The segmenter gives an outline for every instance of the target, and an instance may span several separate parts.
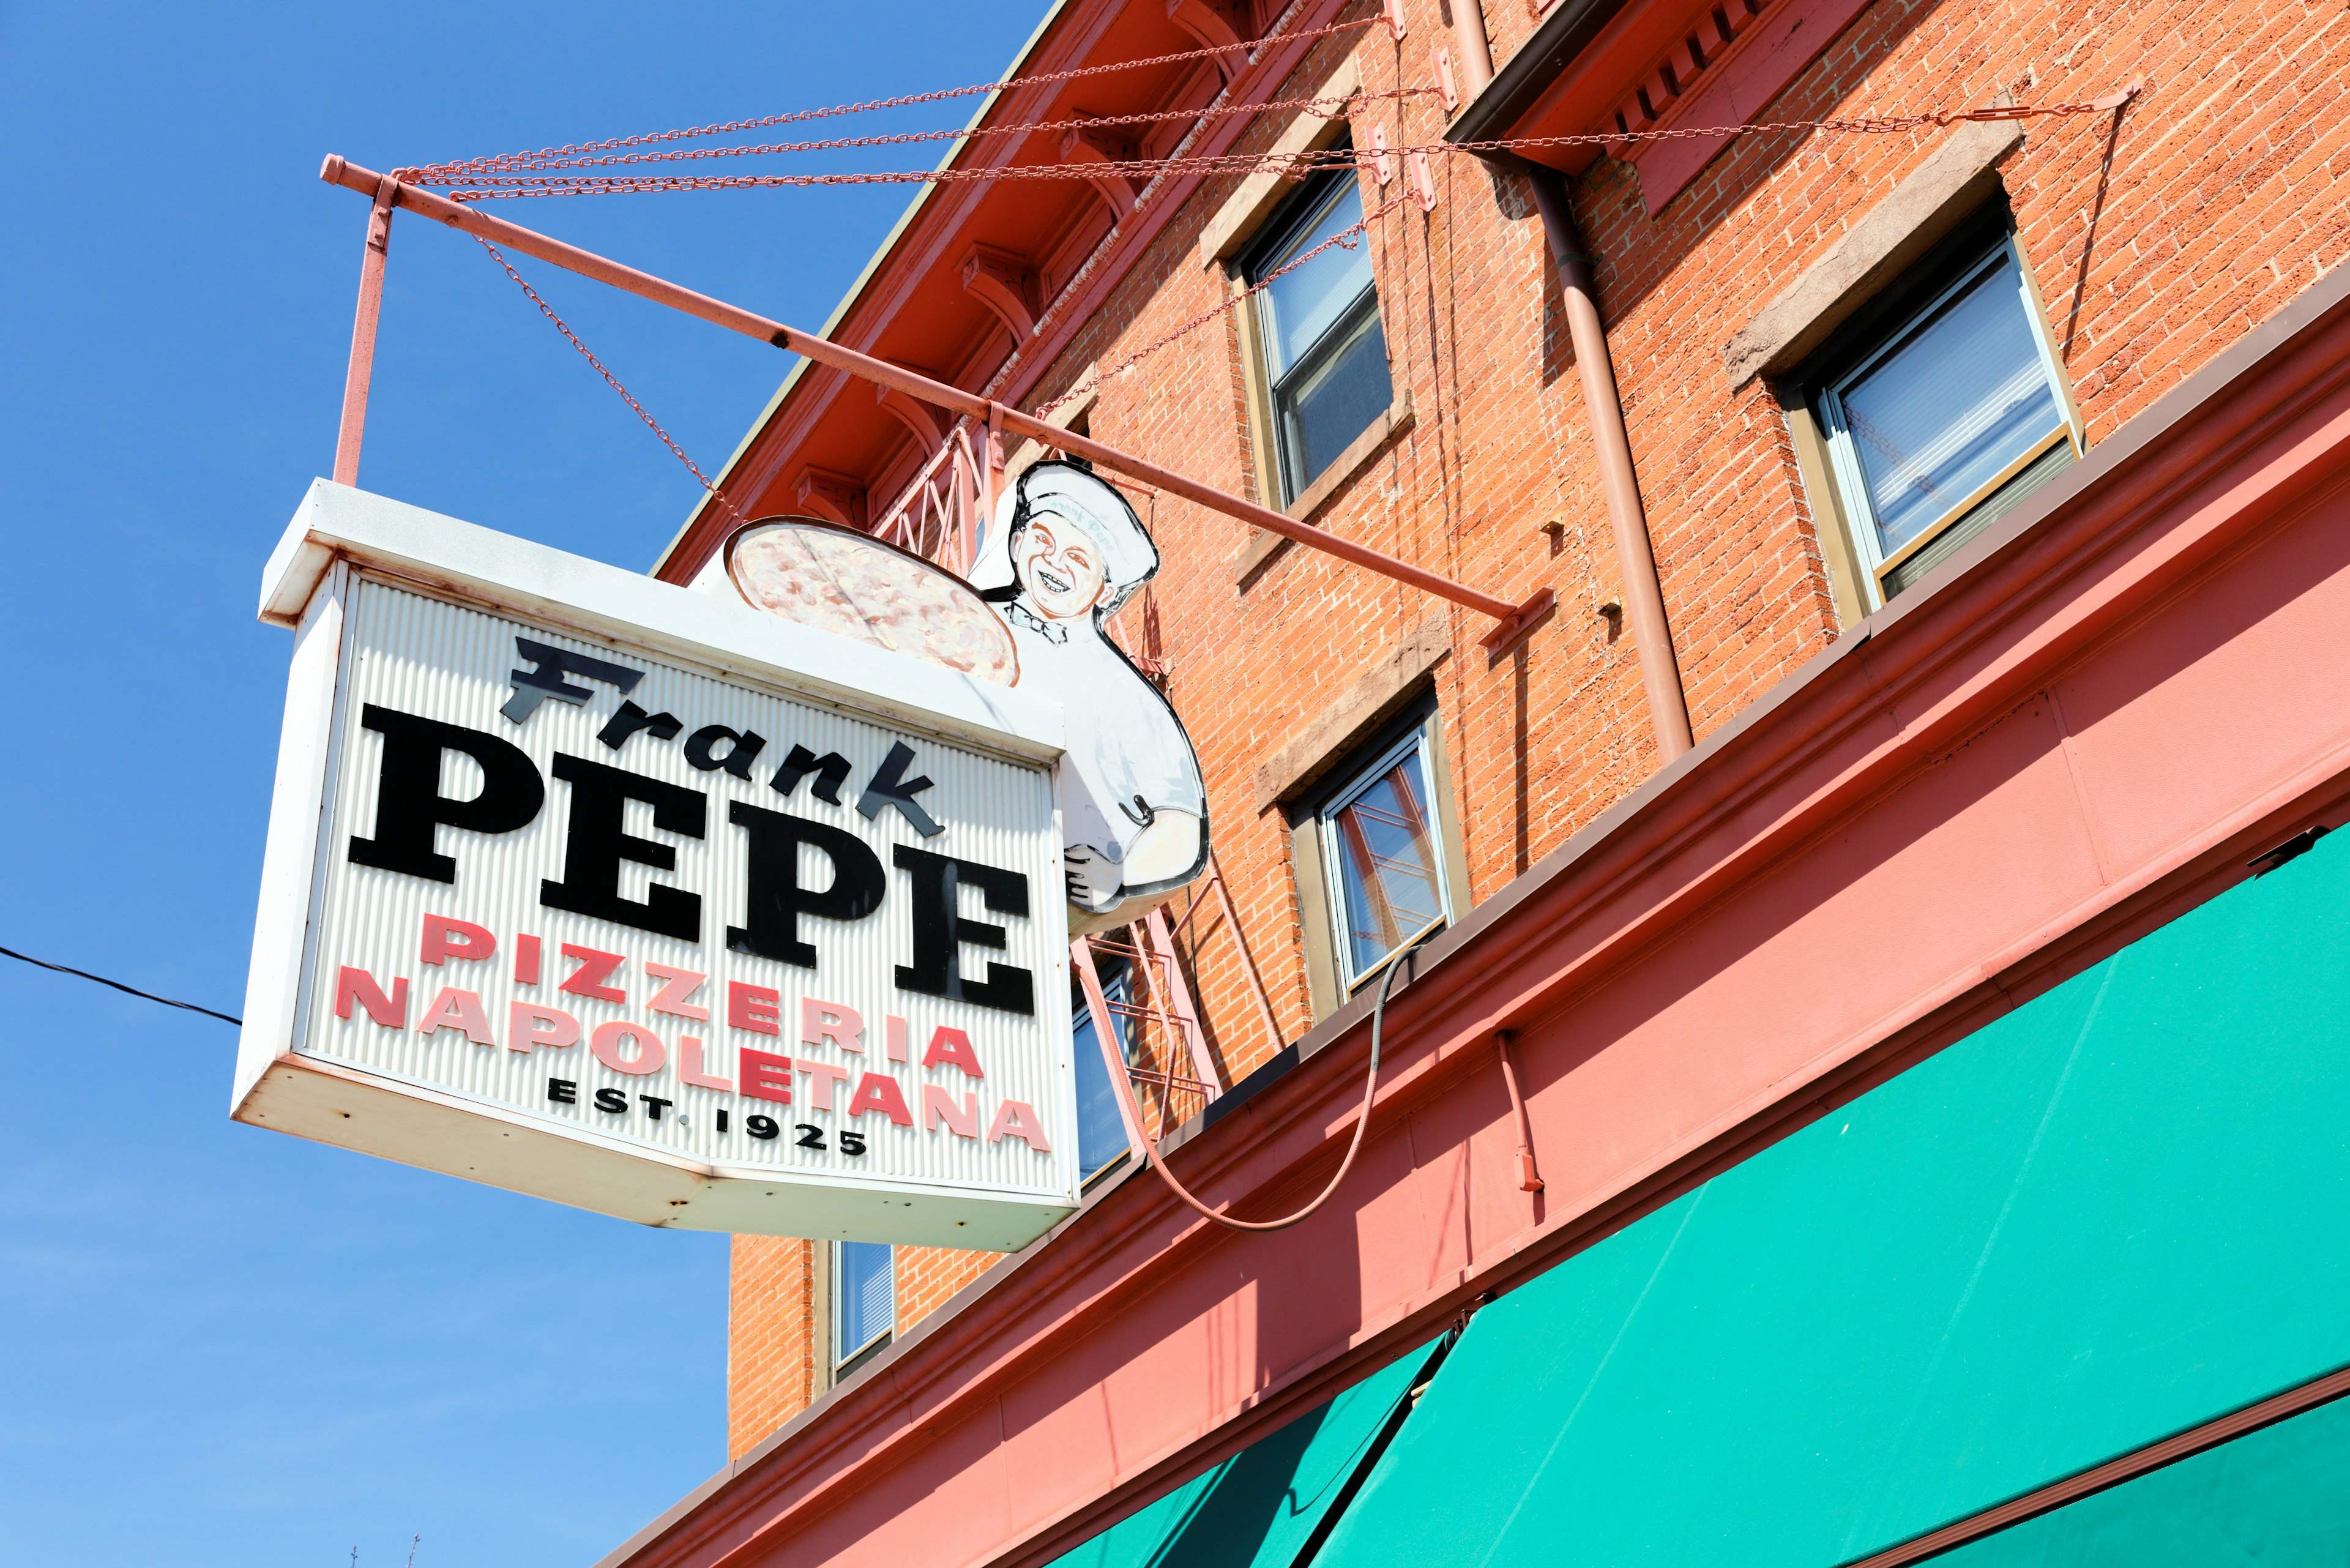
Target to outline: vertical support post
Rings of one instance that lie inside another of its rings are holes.
[[[980,477],[971,458],[971,448],[966,431],[959,425],[949,439],[950,452],[944,472],[950,514],[959,544],[958,575],[968,576],[975,562],[979,539],[984,526],[983,519],[974,514],[979,511]]]
[[[1474,99],[1491,81],[1493,74],[1490,44],[1479,0],[1451,0],[1454,54],[1458,57],[1459,89],[1464,98]]]
[[[1119,1091],[1121,1106],[1130,1111],[1128,1126],[1129,1146],[1142,1136],[1139,1109],[1133,1102],[1128,1064],[1125,1060],[1113,1013],[1096,967],[1090,939],[1083,936],[1073,939],[1070,949],[1073,972],[1076,975],[1112,1087]]]
[[[1669,763],[1693,747],[1693,736],[1626,429],[1612,360],[1596,303],[1591,264],[1573,216],[1565,178],[1555,170],[1533,165],[1527,172],[1559,279],[1611,527],[1625,605],[1661,763]]]
[[[1516,1079],[1509,1050],[1510,1030],[1496,1031],[1495,1037],[1501,1069],[1518,1134],[1517,1166],[1520,1189],[1529,1193],[1541,1193],[1545,1184],[1539,1174],[1532,1144],[1531,1125]]]
[[[1180,965],[1164,904],[1152,909],[1143,920],[1134,923],[1139,944],[1160,968],[1153,984],[1162,987],[1168,1011],[1182,1034],[1196,1078],[1203,1086],[1205,1097],[1211,1103],[1222,1094],[1219,1066],[1206,1041],[1201,1013]]]
[[[371,376],[396,182],[387,176],[381,179],[370,212],[333,472],[335,483],[356,486]]]
[[[1006,462],[1003,436],[1003,405],[990,400],[982,465],[983,469],[982,529],[993,528],[1003,488]]]

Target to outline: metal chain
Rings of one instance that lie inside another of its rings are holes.
[[[730,499],[710,480],[667,431],[622,385],[567,323],[555,312],[494,244],[475,234],[481,245],[546,318],[675,456],[726,513],[739,524],[747,521]]]
[[[1240,51],[1253,51],[1268,44],[1303,42],[1381,23],[1385,17],[1375,16],[1310,30],[1131,60],[1021,77],[1004,80],[697,127],[431,165],[430,172],[492,172],[532,160],[567,158],[668,141],[694,139],[940,101],[1052,82],[1080,79],[1137,68],[1196,60]],[[427,170],[394,171],[395,177],[408,179]]]
[[[1373,167],[1382,157],[1510,151],[1587,146],[1603,148],[1630,142],[1819,130],[1843,134],[1893,134],[1965,122],[2108,113],[2126,99],[2120,95],[2100,100],[1863,119],[1759,122],[1732,127],[1682,127],[1653,131],[1596,132],[1389,147],[1379,153],[1367,150],[1298,154],[1274,151],[1200,157],[1114,161],[1097,165],[1034,165],[991,169],[945,169],[835,174],[574,176],[551,179],[530,174],[471,176],[448,196],[457,202],[560,196],[665,192],[695,190],[785,188],[839,185],[1093,180],[1108,173],[1148,178],[1168,173],[1243,174],[1275,167],[1297,177],[1324,169]]]
[[[1225,173],[1277,168],[1295,180],[1326,169],[1366,169],[1416,153],[1468,153],[1808,130],[1851,134],[1890,134],[1957,123],[2108,113],[2137,96],[2137,86],[2097,100],[1847,119],[1757,122],[1737,127],[1687,127],[1651,131],[1575,134],[1305,153],[1271,153],[1110,161],[1099,166],[1060,166],[819,175],[573,177],[559,180],[486,172],[495,169],[553,168],[897,144],[969,133],[939,132],[766,147],[700,150],[561,162],[523,162],[816,119],[995,90],[1009,84],[997,83],[783,116],[399,171],[419,183],[442,183],[461,170],[475,190],[451,192],[456,201],[691,190],[874,183],[976,182],[995,179],[1094,179],[1104,173]],[[1333,247],[1353,248],[1374,223],[1408,199],[1399,193],[1356,223],[1100,372],[1090,386],[1126,372]],[[474,237],[546,318],[736,523],[743,515],[489,240]],[[1024,83],[1064,79],[1218,54],[1248,44],[1218,47],[1019,79]],[[1002,128],[1004,133],[1097,124],[1132,123],[1162,116],[1138,115]],[[1344,110],[1347,99],[1302,99],[1284,105],[1234,106],[1233,111],[1338,104]],[[1382,20],[1376,16],[1285,37],[1295,40],[1321,36]],[[1041,407],[1046,416],[1087,389],[1080,385]],[[1399,99],[1422,88],[1367,96]],[[1181,111],[1203,119],[1208,111]]]
[[[1312,98],[1038,121],[803,141],[635,152],[605,157],[571,157],[503,162],[494,169],[463,164],[438,165],[400,171],[399,178],[417,185],[483,184],[520,172],[802,153],[1005,137],[1179,120],[1197,120],[1294,110],[1315,113],[1326,119],[1347,117],[1353,103],[1437,94],[1434,87],[1402,87],[1339,98]]]

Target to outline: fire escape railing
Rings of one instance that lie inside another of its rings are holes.
[[[872,535],[965,577],[970,574],[985,523],[982,514],[983,484],[981,461],[967,429],[959,425],[928,459],[921,468],[871,524]]]
[[[1071,944],[1072,966],[1107,1063],[1127,1073],[1151,1116],[1154,1142],[1220,1097],[1229,1085],[1217,1045],[1219,1032],[1200,1002],[1197,969],[1209,940],[1220,928],[1230,930],[1237,965],[1264,1033],[1266,1060],[1284,1046],[1274,1011],[1219,866],[1211,856],[1206,876],[1188,888],[1180,919],[1170,917],[1173,899],[1158,906],[1123,929],[1078,937]],[[1131,979],[1124,996],[1112,996],[1102,977],[1103,960],[1125,963]],[[1204,929],[1198,924],[1201,910],[1212,906],[1214,911]]]

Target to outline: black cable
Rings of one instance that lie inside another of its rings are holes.
[[[13,958],[35,966],[93,981],[141,999],[199,1013],[241,1026],[242,1019],[192,1003],[153,994],[107,978],[62,965],[49,962],[0,946],[0,955]]]

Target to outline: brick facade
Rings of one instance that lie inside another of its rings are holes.
[[[2077,0],[1875,0],[1764,111],[1783,121],[1975,106],[2005,90],[2024,103],[2090,99],[2141,79],[2150,91],[2122,116],[2038,120],[1999,171],[2048,321],[2093,445],[2298,293],[2350,250],[2350,209],[2337,174],[2350,149],[2344,99],[2350,27],[2339,7],[2251,3],[2124,6]],[[1452,653],[1433,672],[1471,900],[1486,898],[1648,777],[1658,763],[1630,637],[1598,607],[1619,591],[1583,399],[1544,232],[1522,181],[1456,155],[1436,160],[1437,208],[1399,207],[1369,235],[1394,381],[1415,416],[1311,521],[1515,601],[1548,584],[1559,612],[1506,658],[1488,659],[1482,617],[1451,610]],[[1760,379],[1733,393],[1722,360],[1728,340],[1950,133],[1930,129],[1881,137],[1781,131],[1738,139],[1652,220],[1629,164],[1604,159],[1574,182],[1574,206],[1590,248],[1690,716],[1700,735],[1728,722],[1839,631],[1818,535],[1776,393]],[[1249,532],[1231,518],[1164,497],[1138,501],[1168,566],[1113,628],[1128,649],[1160,659],[1207,774],[1217,855],[1287,1039],[1313,1022],[1297,887],[1282,814],[1256,809],[1251,783],[1260,764],[1440,607],[1427,596],[1301,547],[1289,548],[1243,590],[1232,571]],[[1231,313],[1105,383],[1088,421],[1093,437],[1219,485],[1259,496],[1240,335]],[[732,1290],[730,1449],[741,1454],[815,1397],[822,1345],[808,1243],[738,1238]],[[1201,264],[1198,238],[1240,180],[1231,175],[1199,188],[1116,284],[1028,400],[1033,408],[1217,304],[1225,272]],[[1408,0],[1413,31],[1399,46],[1377,28],[1321,43],[1278,97],[1310,88],[1350,49],[1367,91],[1427,80],[1429,43],[1446,36],[1436,0]],[[1193,956],[1197,984],[1228,1082],[1271,1056],[1229,934],[1216,933]],[[897,1265],[900,1329],[937,1307],[991,1262],[990,1255],[902,1249]],[[1373,100],[1355,127],[1406,143],[1435,141],[1445,117],[1425,99]],[[1523,0],[1485,0],[1498,64],[1538,25]],[[1249,130],[1242,151],[1270,145],[1288,123],[1277,113]]]

